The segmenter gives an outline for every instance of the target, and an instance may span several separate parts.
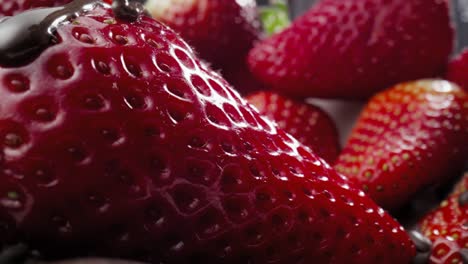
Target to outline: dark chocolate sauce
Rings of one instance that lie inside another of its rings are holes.
[[[408,233],[411,239],[415,245],[416,249],[417,250],[416,255],[413,260],[413,264],[423,264],[428,263],[429,258],[430,258],[432,247],[432,242],[418,230],[412,230],[408,232]]]
[[[414,243],[418,252],[430,252],[432,248],[432,242],[425,236],[420,232],[417,230],[411,230],[410,232],[409,230],[409,235],[412,240]]]
[[[101,1],[95,0],[76,0],[62,7],[44,8],[30,10],[15,16],[4,19],[0,23],[0,34],[3,36],[0,39],[0,65],[7,67],[14,67],[21,66],[36,58],[39,54],[56,40],[54,34],[60,24],[66,21],[94,8]]]
[[[468,249],[464,248],[462,249],[461,249],[460,253],[461,253],[463,264],[468,264]]]
[[[33,60],[44,50],[58,41],[54,35],[59,25],[93,9],[98,5],[107,5],[98,0],[76,0],[62,7],[46,8],[30,10],[16,16],[0,19],[0,33],[2,36],[0,39],[0,65],[4,67],[18,67],[24,65]],[[112,7],[115,15],[117,18],[132,22],[136,20],[142,15],[146,14],[143,4],[144,1],[138,0],[114,0]]]
[[[430,255],[431,257],[431,252],[427,252],[423,253],[418,251],[413,259],[412,264],[425,264],[429,263]]]
[[[116,17],[123,20],[131,21],[135,21],[140,17],[143,15],[148,15],[148,14],[143,4],[146,1],[138,0],[114,0],[112,5],[113,11]]]
[[[10,246],[3,248],[1,252],[0,253],[0,264],[4,264],[25,263],[36,263],[36,261],[39,257],[39,253],[35,250],[31,250],[27,245],[23,244],[19,244],[11,246]]]
[[[45,49],[56,41],[54,33],[59,25],[83,13],[93,9],[97,5],[102,3],[97,0],[76,0],[62,7],[45,8],[30,10],[15,16],[6,18],[0,22],[0,34],[3,36],[0,39],[0,65],[7,67],[14,67],[24,65],[35,58]]]
[[[459,197],[458,202],[460,207],[464,206],[468,204],[468,191],[464,191],[466,192],[461,193]]]

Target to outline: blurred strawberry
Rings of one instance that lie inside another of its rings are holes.
[[[255,0],[245,0],[241,1],[229,0],[218,1],[208,0],[148,0],[146,6],[153,17],[165,23],[179,33],[191,45],[195,48],[201,58],[211,64],[212,68],[221,70],[221,73],[229,77],[239,70],[239,68],[247,68],[245,64],[245,58],[248,52],[259,38],[260,32],[260,24],[257,14],[257,8]],[[228,81],[236,80],[228,78]],[[241,90],[244,87],[237,87]]]
[[[466,90],[468,91],[468,49],[466,49],[449,63],[448,71],[447,76],[446,76],[448,80],[452,81],[458,84]]]
[[[332,165],[338,156],[339,150],[339,139],[337,130],[335,125],[331,118],[323,111],[318,107],[298,101],[292,100],[275,93],[269,92],[258,92],[245,98],[258,109],[260,113],[265,115],[278,124],[278,126],[295,137],[306,146],[310,147],[316,154],[325,160]]]
[[[445,200],[440,205],[440,207],[431,212],[420,221],[420,227],[423,234],[433,242],[429,263],[436,264],[463,264],[468,263],[468,172],[456,187],[453,193]]]
[[[408,202],[411,197],[429,186],[437,185],[448,181],[457,171],[462,169],[468,155],[468,95],[459,87],[449,82],[440,80],[423,80],[398,85],[373,97],[363,111],[354,129],[335,166],[337,170],[360,184],[365,191],[379,204],[388,209],[395,209]]]
[[[304,15],[296,20],[290,27],[255,46],[248,56],[249,65],[254,75],[260,80],[280,92],[297,97],[366,98],[383,89],[398,82],[433,76],[443,73],[453,46],[453,30],[451,26],[447,0],[322,0]]]
[[[0,17],[9,16],[15,15],[30,9],[40,7],[49,7],[60,6],[73,1],[71,0],[0,0]]]

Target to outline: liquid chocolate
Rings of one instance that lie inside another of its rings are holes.
[[[0,34],[3,36],[0,39],[0,66],[5,67],[18,67],[24,65],[33,60],[45,49],[56,42],[55,33],[59,25],[93,9],[98,5],[105,5],[102,1],[96,0],[76,0],[62,7],[34,9],[20,14],[16,16],[0,19]],[[145,10],[140,0],[114,0],[113,5],[113,11],[117,18],[126,20],[131,22],[136,20],[143,14],[145,14]]]
[[[462,249],[461,249],[460,253],[461,253],[463,264],[468,264],[468,249],[464,248]]]
[[[418,252],[430,252],[432,248],[432,244],[431,241],[420,232],[417,230],[411,230],[409,233],[410,238],[411,238],[415,245]]]
[[[417,230],[412,230],[408,232],[408,234],[412,240],[415,245],[417,251],[413,261],[414,264],[423,264],[427,263],[430,257],[432,248],[432,242],[419,231]]]
[[[468,191],[466,191],[461,194],[460,195],[458,200],[460,208],[461,207],[462,207],[468,204]]]
[[[138,19],[141,15],[149,15],[146,10],[143,4],[146,1],[138,0],[114,0],[112,6],[115,16],[120,19],[130,21],[134,21]]]

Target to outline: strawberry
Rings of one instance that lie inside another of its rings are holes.
[[[40,7],[49,7],[60,6],[73,1],[71,0],[2,0],[0,4],[0,17],[9,16],[15,15],[30,9]]]
[[[19,37],[4,33],[3,38],[24,40],[48,37],[37,33],[54,32],[53,39],[40,49],[32,49],[37,41],[19,42],[18,46],[3,46],[16,41],[5,41],[0,48],[12,56],[0,56],[0,245],[24,242],[50,258],[65,256],[88,256],[119,257],[156,263],[382,263],[409,262],[414,254],[414,246],[400,225],[353,185],[295,139],[261,116],[217,74],[199,61],[192,50],[174,31],[146,16],[136,16],[141,9],[137,5],[126,7],[124,0],[112,10],[108,5],[90,0],[80,0],[48,15],[36,28],[28,24],[45,10],[35,10],[5,20],[0,26],[18,26]],[[52,31],[43,29],[49,23],[57,27]],[[76,8],[86,5],[86,12]],[[57,22],[67,17],[71,21]]]
[[[440,207],[434,210],[420,220],[420,228],[423,234],[432,241],[432,249],[429,263],[438,264],[463,264],[468,262],[468,173],[466,173],[451,195],[441,203]]]
[[[360,184],[365,191],[380,205],[388,209],[395,209],[405,204],[413,195],[429,186],[441,184],[450,180],[451,173],[462,169],[468,153],[468,95],[459,87],[449,82],[440,80],[423,80],[401,84],[380,93],[372,98],[362,113],[347,143],[339,157],[335,167],[339,171]]]
[[[466,90],[468,90],[468,49],[466,49],[449,63],[447,75],[446,74],[447,79],[454,82],[458,84]]]
[[[259,112],[277,123],[279,127],[293,136],[306,146],[310,147],[316,154],[332,164],[338,156],[339,150],[339,139],[337,129],[331,118],[323,111],[318,107],[305,103],[287,98],[275,93],[262,91],[249,95],[246,99],[259,110]]]
[[[148,0],[146,6],[154,18],[163,22],[179,33],[188,43],[192,45],[199,54],[201,58],[212,64],[213,68],[220,69],[225,76],[230,77],[241,69],[246,68],[245,59],[248,52],[259,38],[260,34],[260,24],[257,14],[256,0],[228,1],[192,0],[185,1],[175,0]],[[233,78],[229,78],[228,81],[233,82],[238,79]],[[240,85],[238,88],[243,89]]]
[[[278,91],[290,95],[300,97],[310,96],[336,98],[367,98],[376,92],[399,82],[434,76],[443,73],[453,46],[453,31],[450,21],[447,0],[324,0],[319,2],[309,11],[282,32],[256,45],[248,56],[249,66],[257,78]]]

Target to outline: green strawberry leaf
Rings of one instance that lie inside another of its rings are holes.
[[[265,33],[269,36],[281,31],[285,28],[290,25],[289,13],[289,9],[287,4],[285,0],[271,0],[271,5],[260,8],[260,16],[263,26]]]

